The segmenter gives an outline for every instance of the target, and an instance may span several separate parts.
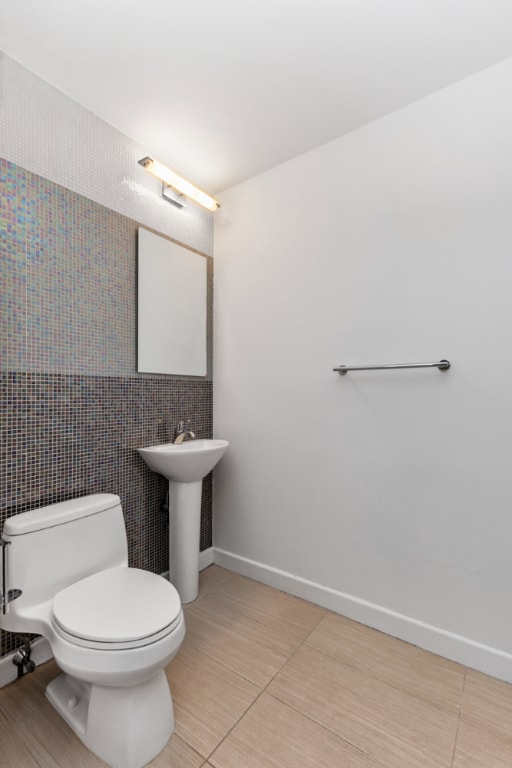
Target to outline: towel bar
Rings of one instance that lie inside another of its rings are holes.
[[[446,370],[450,368],[450,362],[444,359],[437,362],[412,363],[408,364],[389,364],[381,365],[359,366],[351,366],[341,365],[333,368],[333,371],[337,372],[341,375],[345,375],[347,371],[370,370],[398,369],[409,368],[415,368],[436,367],[440,370]]]

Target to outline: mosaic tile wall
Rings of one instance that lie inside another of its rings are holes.
[[[112,492],[120,495],[125,515],[131,565],[160,573],[168,570],[168,517],[164,508],[167,482],[147,468],[135,448],[170,439],[180,418],[190,418],[198,437],[212,437],[212,383],[206,379],[136,374],[136,222],[122,215],[8,162],[0,159],[0,244],[2,260],[0,409],[2,416],[2,450],[0,460],[0,530],[6,517],[37,506],[96,492]],[[204,482],[201,530],[201,550],[211,546],[212,485],[210,476]],[[3,632],[1,656],[16,647],[14,637]],[[209,371],[211,371],[212,329],[211,298],[208,314]],[[209,292],[212,296],[213,260],[208,256]]]

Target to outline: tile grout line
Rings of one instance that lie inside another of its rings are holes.
[[[317,621],[315,625],[309,630],[307,635],[291,653],[282,664],[272,677],[265,685],[262,692],[268,687],[275,677],[279,673],[292,657],[308,639],[312,633],[326,617],[332,613],[327,609],[322,609],[324,613]],[[245,675],[229,666],[226,662],[220,660],[209,654],[207,650],[195,648],[195,650],[229,670],[254,686],[259,687],[259,685]],[[192,612],[195,603],[214,593],[220,594],[238,607],[239,603],[228,594],[224,593],[221,588],[215,588],[203,595],[199,595],[197,599],[190,604]],[[242,614],[247,618],[256,623],[268,629],[274,629],[271,625],[264,622],[247,614]],[[221,587],[228,582],[224,582],[219,586]],[[315,605],[307,601],[302,601],[312,605]],[[212,621],[205,617],[204,621]],[[228,581],[232,581],[231,577]]]
[[[281,672],[284,668],[307,642],[310,637],[319,626],[332,612],[325,608],[324,613],[283,663],[271,678],[260,691],[254,700],[240,716],[208,756],[206,760],[207,763],[217,750],[224,742],[235,728],[267,690],[274,680]],[[287,707],[298,715],[303,717],[311,723],[345,744],[365,758],[371,758],[371,755],[342,737],[338,734],[332,731],[326,726],[293,707],[289,702],[283,701],[273,694],[267,693],[271,698]],[[225,664],[223,666],[254,685],[254,683],[243,675],[233,670]],[[380,762],[376,761],[376,768],[382,765]],[[264,622],[260,622],[263,626],[267,626]],[[205,653],[208,658],[214,658]],[[222,594],[222,589],[217,590]]]
[[[331,612],[327,610],[324,614],[311,629],[303,640],[292,652],[286,660],[262,689],[253,701],[241,715],[208,756],[206,759],[206,764],[210,759],[240,722],[248,713],[256,703],[265,693],[274,680],[308,640],[311,635]],[[273,694],[267,693],[271,698],[288,708],[301,717],[307,720],[316,727],[321,729],[360,754],[363,758],[372,758],[375,763],[375,768],[379,768],[382,764],[369,754],[331,730],[326,726],[293,707],[289,702],[283,701]],[[248,679],[241,675],[242,679]],[[231,669],[225,665],[227,669]]]
[[[326,610],[325,614],[318,620],[301,643],[297,646],[283,663],[271,678],[260,691],[256,697],[223,737],[206,759],[206,762],[208,762],[217,749],[220,747],[238,724],[247,714],[266,691],[277,675],[281,672],[284,667],[298,651],[329,612]],[[248,679],[236,672],[244,681]],[[230,669],[227,665],[223,665],[228,669]],[[263,622],[258,622],[264,625]],[[276,697],[271,696],[276,700]]]
[[[454,768],[456,755],[458,738],[461,719],[462,711],[462,706],[466,683],[467,675],[467,669],[464,673],[464,677],[462,689],[461,694],[457,724],[455,732],[454,744],[453,748],[451,762],[449,767]]]
[[[373,760],[375,763],[375,768],[383,768],[382,763],[374,756],[370,753],[366,752],[356,745],[344,738],[324,724],[319,722],[305,713],[295,708],[291,703],[280,698],[272,693],[267,694],[310,722],[346,744],[366,758]],[[312,634],[325,619],[332,615],[332,611],[326,611],[326,613],[317,623],[277,672],[265,687],[263,694],[276,677],[299,650],[305,645]],[[458,731],[458,727],[460,720],[461,705],[459,705],[459,710],[456,729],[454,747],[450,764],[450,768],[453,768],[453,762]],[[312,647],[311,650],[315,650],[322,655],[337,661],[336,657]],[[465,670],[463,686],[461,694],[461,703],[467,673]],[[381,677],[370,675],[377,680],[381,680]],[[392,687],[401,692],[401,689],[394,686],[388,683]],[[420,697],[414,697],[421,701]],[[351,668],[357,669],[355,666]]]

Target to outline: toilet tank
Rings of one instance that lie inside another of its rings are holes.
[[[115,494],[95,494],[47,506],[15,515],[6,520],[3,529],[3,539],[9,543],[5,549],[8,589],[22,590],[22,595],[9,604],[9,613],[23,612],[31,606],[51,600],[56,593],[65,587],[91,574],[110,567],[128,564],[126,532],[120,498]]]

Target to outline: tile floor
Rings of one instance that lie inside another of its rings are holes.
[[[186,608],[187,635],[183,647],[167,669],[175,706],[176,732],[162,753],[150,764],[152,768],[420,768],[510,768],[512,764],[512,686],[493,679],[365,627],[330,612],[212,565],[202,573],[199,599]],[[18,682],[0,690],[0,767],[5,768],[100,768],[106,765],[85,749],[44,698],[44,686],[58,671],[51,661]]]

